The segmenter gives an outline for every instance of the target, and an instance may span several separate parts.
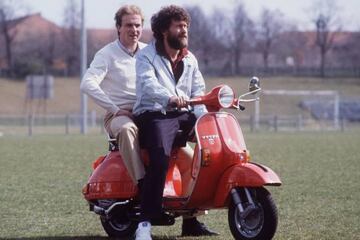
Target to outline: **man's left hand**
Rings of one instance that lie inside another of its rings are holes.
[[[172,98],[171,96],[169,100],[169,104],[171,107],[175,107],[173,106],[180,108],[186,107],[188,104],[188,103],[184,97],[183,96],[177,97],[179,96],[172,96]]]

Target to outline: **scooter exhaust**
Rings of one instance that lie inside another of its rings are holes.
[[[106,219],[110,219],[112,216],[112,211],[117,207],[123,207],[131,202],[128,200],[126,201],[113,203],[109,208],[102,207],[97,205],[93,205],[92,207],[92,211],[97,214],[106,218]],[[151,224],[155,226],[163,226],[167,225],[170,226],[174,224],[175,222],[175,217],[169,214],[164,212],[159,218],[153,219],[151,220]],[[130,220],[139,221],[140,215],[140,209],[137,207],[133,207],[129,212],[126,213]]]
[[[127,201],[120,202],[116,202],[111,205],[110,206],[110,207],[106,209],[102,207],[97,205],[93,205],[93,211],[97,214],[103,216],[108,217],[113,209],[118,206],[123,206],[128,204],[129,202],[129,200],[125,200]]]
[[[96,205],[94,205],[92,209],[94,212],[95,213],[102,216],[105,216],[105,209]]]

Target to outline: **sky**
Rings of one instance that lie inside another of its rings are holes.
[[[122,4],[134,4],[140,6],[144,12],[145,18],[145,27],[149,28],[149,23],[151,16],[163,6],[174,4],[184,6],[198,5],[203,9],[206,14],[210,14],[215,7],[222,9],[231,11],[237,0],[150,0],[134,0],[130,1],[126,0],[85,0],[85,16],[86,26],[90,28],[114,28],[114,22],[113,18],[116,11]],[[312,28],[310,9],[316,0],[242,0],[249,15],[255,21],[260,14],[261,10],[265,7],[269,9],[278,9],[283,13],[285,18],[297,23],[301,30],[308,30]],[[40,12],[42,16],[60,25],[63,23],[63,16],[64,10],[67,0],[20,0],[26,8],[28,13],[33,13]],[[337,13],[342,21],[342,30],[360,30],[360,14],[358,13],[360,8],[360,0],[345,0],[347,1],[337,0],[339,7]],[[80,6],[82,0],[76,0]]]

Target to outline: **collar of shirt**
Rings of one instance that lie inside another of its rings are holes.
[[[181,49],[175,61],[172,61],[168,54],[167,54],[163,45],[161,42],[156,41],[155,45],[157,53],[161,56],[162,56],[169,60],[169,61],[171,65],[172,71],[176,81],[177,83],[180,78],[183,72],[184,68],[183,58],[188,54],[188,50],[185,48]]]
[[[139,45],[137,44],[136,50],[133,52],[132,52],[128,49],[121,43],[119,39],[117,40],[119,41],[117,41],[120,48],[126,53],[132,57],[134,57],[136,53],[139,49]]]
[[[155,45],[157,53],[162,56],[168,59],[170,62],[173,70],[177,67],[178,63],[188,54],[188,52],[187,48],[185,48],[181,49],[175,61],[172,61],[168,54],[166,53],[164,45],[159,41],[156,41]]]

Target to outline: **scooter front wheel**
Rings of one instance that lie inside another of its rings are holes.
[[[237,205],[232,200],[229,207],[228,216],[229,227],[234,238],[238,240],[268,240],[272,239],[275,233],[277,226],[278,217],[277,210],[276,206],[272,198],[270,193],[264,188],[259,188],[249,189],[253,202],[253,206],[249,203],[243,189],[240,188],[236,191],[240,194],[242,201],[242,205],[243,209],[251,208],[241,213]]]
[[[137,228],[137,222],[122,218],[113,217],[109,219],[105,217],[101,216],[100,218],[102,226],[109,237],[122,238],[129,238],[133,236]]]

